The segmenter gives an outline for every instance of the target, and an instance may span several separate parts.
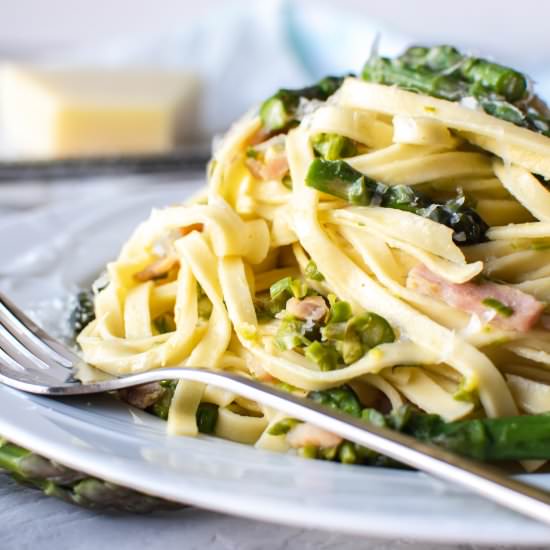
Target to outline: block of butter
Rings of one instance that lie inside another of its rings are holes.
[[[18,158],[51,159],[93,156],[164,153],[192,138],[197,131],[200,91],[199,80],[196,75],[187,72],[152,69],[42,68],[17,65],[6,65],[0,71],[0,127],[3,155]]]

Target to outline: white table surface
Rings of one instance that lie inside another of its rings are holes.
[[[37,491],[17,485],[6,476],[0,474],[0,549],[5,550],[94,550],[98,549],[135,550],[141,549],[154,550],[200,550],[208,548],[214,550],[457,550],[482,548],[477,546],[461,545],[418,544],[410,541],[399,540],[385,541],[327,532],[288,527],[229,516],[192,508],[144,516],[124,514],[106,515],[82,509],[50,497],[46,497]],[[498,547],[482,547],[494,550]],[[548,547],[536,547],[540,550]]]
[[[275,525],[192,508],[176,511],[143,516],[126,514],[108,515],[79,508],[15,483],[7,476],[0,473],[0,550],[94,550],[98,549],[135,550],[191,550],[195,549],[244,550],[347,550],[357,549],[382,550],[466,550],[481,547],[468,545],[447,545],[418,543],[400,540],[378,540],[362,537]],[[12,216],[74,197],[74,181],[55,184],[34,183],[0,184],[0,217]],[[128,185],[136,192],[149,183],[141,178],[131,177],[115,186],[105,179],[94,182],[78,182],[80,199],[101,195],[103,199],[121,192],[128,192]]]

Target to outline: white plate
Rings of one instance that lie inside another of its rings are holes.
[[[208,437],[190,438],[165,436],[163,421],[145,413],[131,409],[108,396],[59,400],[37,397],[0,387],[0,435],[62,463],[108,480],[156,495],[214,510],[288,524],[374,536],[432,541],[504,544],[546,544],[550,538],[550,529],[420,473],[342,465],[265,452],[246,446]],[[160,206],[180,200],[192,187],[180,185],[103,201],[73,202],[9,220],[1,225],[0,258],[0,286],[18,303],[27,308],[49,329],[60,329],[62,304],[67,295],[78,285],[87,284],[115,254],[134,226],[147,216],[152,206]],[[550,488],[550,475],[536,475],[528,479]]]

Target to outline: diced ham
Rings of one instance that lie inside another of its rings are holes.
[[[532,328],[539,321],[545,306],[532,296],[508,285],[487,281],[458,284],[452,283],[436,275],[423,266],[417,266],[409,272],[406,286],[426,295],[438,298],[452,306],[465,311],[476,314],[483,320],[487,320],[493,325],[502,329],[525,332]],[[506,315],[496,309],[483,303],[487,300],[493,300],[510,309]]]
[[[144,282],[166,275],[179,261],[176,256],[168,255],[153,262],[141,271],[134,274],[134,279],[140,282]]]
[[[284,151],[283,151],[276,155],[273,155],[269,157],[266,154],[266,160],[264,165],[264,169],[262,174],[264,180],[281,180],[284,176],[289,170],[289,166],[288,161],[286,155]]]
[[[335,447],[342,442],[342,438],[339,436],[317,427],[309,423],[300,423],[295,426],[287,433],[286,440],[290,447],[299,448],[310,445],[325,448]]]
[[[146,409],[155,403],[163,394],[165,390],[158,382],[153,382],[137,386],[119,390],[119,395],[122,400],[135,407],[141,409]]]
[[[319,321],[325,317],[328,312],[328,309],[322,296],[309,296],[302,299],[290,298],[286,303],[286,311],[298,319],[305,320]]]
[[[247,158],[245,162],[248,168],[253,176],[259,179],[263,179],[263,172],[264,166],[262,162],[254,158]]]
[[[281,180],[289,170],[289,167],[285,152],[283,150],[275,154],[267,155],[264,162],[262,162],[253,158],[247,158],[246,163],[252,174],[259,179],[267,181],[268,180]]]

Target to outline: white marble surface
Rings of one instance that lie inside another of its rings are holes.
[[[173,512],[143,516],[121,514],[117,515],[106,515],[81,509],[52,498],[46,497],[34,490],[19,486],[4,475],[0,475],[0,549],[5,550],[94,550],[98,548],[124,550],[146,549],[151,550],[201,550],[206,548],[214,550],[400,550],[467,550],[481,547],[466,544],[457,546],[421,544],[402,540],[382,540],[288,527],[238,518],[191,508]],[[483,547],[488,549],[497,550],[497,547]],[[540,550],[548,547],[531,547]]]

